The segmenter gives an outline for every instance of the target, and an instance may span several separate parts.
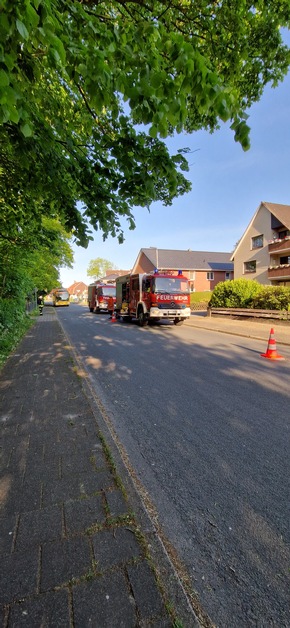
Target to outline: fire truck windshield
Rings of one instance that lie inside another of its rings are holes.
[[[180,294],[189,293],[189,287],[188,283],[185,279],[175,276],[170,277],[154,277],[152,285],[152,291],[156,293],[171,294]]]
[[[116,290],[115,286],[112,285],[102,286],[102,291],[104,296],[116,296]]]

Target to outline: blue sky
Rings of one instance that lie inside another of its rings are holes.
[[[275,89],[267,87],[260,101],[250,109],[248,123],[251,128],[251,148],[246,153],[234,140],[233,133],[226,124],[212,135],[202,130],[190,135],[177,135],[166,142],[172,154],[182,147],[189,147],[193,154],[189,156],[190,172],[186,174],[192,183],[192,190],[185,196],[175,199],[171,207],[163,207],[160,202],[153,204],[149,212],[143,208],[135,208],[136,229],[130,232],[124,223],[125,241],[121,246],[116,239],[110,238],[103,242],[101,233],[96,233],[94,240],[87,249],[73,246],[75,260],[73,269],[61,269],[60,278],[64,286],[69,287],[74,281],[93,282],[86,274],[90,260],[100,257],[108,260],[120,269],[131,269],[141,248],[154,247],[168,249],[187,249],[220,252],[231,252],[244,231],[261,201],[290,204],[290,72],[283,82]]]

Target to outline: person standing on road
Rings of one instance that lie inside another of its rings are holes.
[[[110,314],[110,318],[112,318],[113,313],[114,309],[114,300],[112,296],[110,296],[108,300],[108,313]]]

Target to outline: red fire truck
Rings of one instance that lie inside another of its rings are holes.
[[[190,292],[188,279],[179,271],[176,273],[154,271],[156,272],[149,274],[132,274],[121,276],[116,279],[116,314],[117,318],[121,317],[125,320],[137,319],[140,327],[155,321],[166,320],[172,320],[175,325],[180,325],[191,316],[190,303]]]
[[[99,313],[102,311],[108,312],[108,301],[110,296],[112,296],[115,304],[116,300],[116,286],[115,282],[102,283],[96,282],[89,285],[88,288],[88,304],[90,312],[94,312]]]

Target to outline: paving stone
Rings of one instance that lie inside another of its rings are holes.
[[[82,473],[91,473],[94,469],[92,462],[90,460],[89,456],[81,456],[77,453],[70,455],[62,456],[61,465],[61,471],[62,477],[66,478],[65,477]]]
[[[43,545],[42,552],[41,581],[41,592],[66,583],[75,578],[81,577],[91,569],[91,562],[88,539],[81,537],[58,542],[48,543]]]
[[[49,461],[45,460],[40,460],[38,456],[34,457],[36,458],[30,456],[26,463],[25,470],[25,480],[31,476],[45,482],[49,478],[55,480],[59,479],[60,475],[60,458],[56,457],[50,459]]]
[[[38,548],[27,552],[21,553],[16,552],[12,554],[4,555],[1,557],[0,580],[0,604],[6,604],[18,599],[34,593],[36,593],[38,562]]]
[[[101,530],[92,536],[93,548],[98,570],[102,571],[114,566],[125,564],[128,561],[141,556],[141,547],[136,538],[134,532],[122,527],[116,527],[114,528]]]
[[[84,443],[77,443],[75,447],[75,453],[79,454],[80,452],[89,459],[91,463],[93,468],[96,469],[108,468],[108,464],[105,456],[103,450],[103,448],[100,442],[93,440],[90,438]]]
[[[76,425],[77,417],[73,414],[68,414],[64,417],[63,415],[61,418],[65,419],[66,423],[62,425],[59,421],[60,417],[59,417],[57,429],[58,437],[60,441],[71,442],[71,443],[79,441],[84,443],[87,439],[87,438],[83,425]]]
[[[41,442],[46,443],[56,439],[57,435],[57,427],[56,416],[55,418],[55,425],[49,424],[47,425],[39,423],[36,425],[32,424],[30,420],[26,421],[22,420],[18,422],[17,431],[17,436],[28,436],[29,440],[29,449],[37,448],[41,446]],[[30,399],[30,405],[32,402]]]
[[[3,431],[3,434],[12,436],[17,434],[17,427],[19,420],[19,405],[13,405],[13,397],[6,395],[0,395],[0,406],[2,409],[0,417],[1,425],[1,431]]]
[[[49,463],[51,459],[57,458],[58,459],[63,455],[67,456],[75,453],[75,448],[74,444],[69,444],[71,443],[61,441],[61,442],[57,440],[57,437],[50,441],[46,441],[44,445],[44,461]]]
[[[85,452],[86,448],[88,445],[88,441],[87,436],[83,433],[71,432],[66,432],[58,429],[57,435],[57,439],[59,443],[65,446],[75,452],[80,451]],[[65,448],[63,453],[66,454]]]
[[[0,625],[4,627],[5,625],[5,607],[1,607],[0,610]]]
[[[41,465],[44,461],[44,439],[42,433],[42,440],[36,441],[29,438],[29,445],[26,458],[26,471],[30,470],[30,468],[32,472],[37,464]]]
[[[139,611],[142,618],[147,619],[162,614],[165,610],[163,602],[157,586],[155,577],[147,562],[145,561],[137,565],[128,566],[127,571],[132,588],[135,600]]]
[[[10,435],[8,436],[4,436],[2,432],[2,426],[1,428],[1,434],[0,457],[0,471],[1,473],[5,471],[9,464],[10,459],[12,454],[15,443],[15,437]]]
[[[114,480],[109,471],[93,471],[89,475],[86,473],[67,477],[55,482],[44,482],[43,489],[43,505],[44,507],[52,504],[79,498],[92,495],[104,489],[114,486]]]
[[[90,437],[90,446],[92,453],[96,455],[97,457],[99,456],[102,458],[104,458],[103,447],[100,440],[99,440],[96,435],[93,441]]]
[[[16,516],[13,515],[8,517],[2,515],[0,518],[0,554],[10,553],[12,548],[12,543],[14,535],[16,524]]]
[[[146,622],[144,622],[140,623],[140,628],[147,626],[151,628],[174,628],[177,626],[177,622],[173,623],[168,617],[164,617],[156,620],[150,621],[150,625]]]
[[[18,482],[16,478],[14,480],[15,484],[13,492],[11,494],[11,499],[9,505],[12,512],[17,512],[17,513],[39,509],[41,507],[42,491],[42,485],[41,481],[37,478],[30,476],[21,483],[20,481]]]
[[[129,507],[123,495],[119,489],[115,491],[106,493],[106,497],[110,512],[111,517],[118,517],[128,513]]]
[[[44,455],[45,447],[52,446],[57,442],[57,428],[53,429],[51,426],[50,429],[45,431],[41,430],[31,430],[30,428],[29,435],[29,444],[28,455],[35,453],[39,453]]]
[[[15,549],[18,550],[22,550],[32,545],[38,545],[54,539],[61,539],[62,533],[62,514],[60,506],[53,506],[53,507],[21,514],[18,526]]]
[[[112,573],[106,576],[100,577],[93,582],[83,583],[73,588],[74,628],[82,628],[90,626],[93,628],[135,628],[137,624],[134,601],[131,596],[123,573]]]
[[[67,590],[63,590],[46,593],[32,599],[22,601],[21,603],[13,605],[11,609],[7,628],[55,628],[69,628],[70,624],[69,605],[68,594]]]
[[[95,417],[93,415],[89,416],[90,408],[88,413],[86,417],[85,418],[85,430],[88,437],[91,442],[97,439],[98,437],[98,428]]]
[[[89,450],[88,448],[88,452],[85,452],[85,456],[86,454],[90,460],[93,467],[95,469],[99,470],[103,468],[108,468],[108,463],[107,461],[104,453],[101,444],[95,443],[92,447],[92,442],[93,441],[89,440],[88,444]]]
[[[13,473],[23,477],[24,473],[26,464],[29,440],[28,436],[19,436],[17,435],[14,440],[14,445],[12,449],[10,458],[9,463],[9,469],[13,469]]]
[[[4,414],[2,412],[0,416],[1,424],[1,446],[5,446],[5,438],[11,439],[15,438],[15,436],[17,432],[17,425],[13,424],[10,424],[9,415],[5,415],[5,411]],[[4,402],[1,398],[1,395],[0,397],[0,406],[4,407]]]
[[[2,478],[1,483],[2,498],[0,501],[0,513],[3,515],[9,516],[13,514],[28,510],[37,509],[41,507],[41,482],[32,478],[34,477],[29,478],[29,483],[25,482],[15,473],[14,475],[11,470],[5,473]]]
[[[101,524],[107,519],[103,505],[103,500],[101,494],[90,498],[82,499],[78,501],[71,501],[64,504],[65,519],[66,529],[68,534],[84,531],[95,524]]]

